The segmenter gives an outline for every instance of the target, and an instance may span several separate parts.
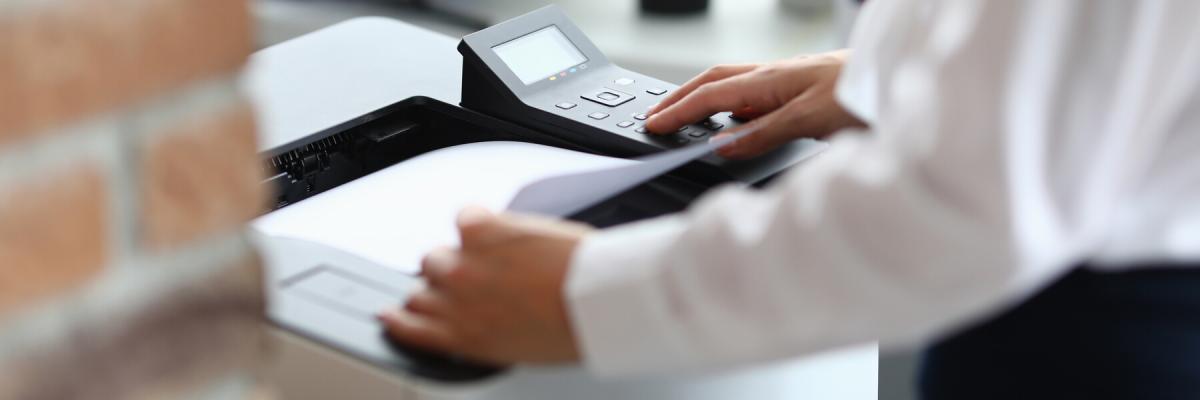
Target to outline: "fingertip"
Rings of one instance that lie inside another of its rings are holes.
[[[646,114],[652,116],[658,112],[660,107],[661,107],[662,103],[657,103],[652,105],[647,108]]]
[[[485,208],[478,206],[469,206],[462,209],[456,217],[456,224],[459,231],[460,241],[460,245],[465,245],[475,237],[487,231],[491,222],[497,217],[493,213]]]
[[[762,114],[749,109],[745,109],[731,113],[731,117],[738,120],[746,121],[753,120],[763,115]]]
[[[398,309],[394,307],[390,307],[375,314],[375,318],[379,321],[385,324],[390,324],[396,322],[400,317]]]
[[[457,262],[458,255],[456,251],[448,248],[438,248],[431,251],[424,256],[421,263],[420,275],[426,279],[430,284],[436,286],[441,280],[454,266]]]
[[[470,205],[460,210],[457,219],[458,225],[465,226],[475,225],[487,222],[494,217],[494,214],[486,208],[476,205]]]
[[[651,131],[655,131],[658,127],[660,118],[656,115],[650,115],[645,124],[646,129]]]
[[[385,327],[388,332],[394,336],[403,338],[409,336],[415,327],[419,325],[417,322],[412,320],[410,312],[397,309],[390,309],[379,314],[378,319]]]
[[[647,130],[653,133],[671,132],[673,129],[667,117],[663,116],[666,114],[657,114],[648,118],[646,125]]]
[[[408,298],[403,305],[402,308],[405,312],[428,315],[433,315],[438,314],[439,307],[436,298],[428,292],[418,292]]]
[[[431,266],[438,267],[448,267],[456,264],[458,257],[458,251],[450,248],[442,247],[431,251],[428,255]]]
[[[380,318],[383,328],[387,335],[401,342],[410,343],[416,342],[421,343],[426,342],[418,328],[410,323],[403,314],[396,312],[384,316]]]
[[[386,333],[397,341],[435,350],[447,348],[452,342],[452,335],[445,325],[435,319],[425,317],[405,311],[396,311],[390,313],[386,313],[380,318]]]

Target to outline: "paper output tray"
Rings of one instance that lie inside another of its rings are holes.
[[[369,305],[393,298],[402,299],[417,283],[415,278],[379,267],[372,268],[351,256],[318,245],[285,239],[259,237],[268,268],[270,307],[267,315],[273,324],[379,367],[444,382],[476,381],[494,375],[499,369],[460,364],[384,346],[380,328],[363,312]],[[499,140],[529,142],[580,151],[590,150],[545,134],[429,98],[413,97],[289,144],[262,153],[275,209],[280,209],[379,170],[431,151],[460,144]],[[686,167],[639,186],[570,217],[600,228],[679,211],[719,180],[690,176]],[[354,291],[349,300],[331,296],[331,292]]]
[[[499,140],[527,142],[586,152],[595,151],[546,134],[429,98],[413,97],[281,147],[263,152],[268,176],[266,183],[272,187],[274,209],[281,208],[389,166],[437,149],[468,143]],[[681,210],[708,188],[725,181],[721,177],[703,176],[688,165],[571,217],[601,227],[652,217]]]

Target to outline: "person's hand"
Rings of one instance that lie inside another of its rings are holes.
[[[735,117],[752,121],[726,134],[752,129],[757,131],[719,150],[718,154],[727,158],[741,159],[760,155],[793,140],[806,137],[821,138],[844,128],[864,125],[837,103],[834,94],[837,80],[849,51],[843,50],[818,55],[804,56],[767,64],[722,65],[710,69],[685,84],[649,111],[650,117],[645,127],[652,132],[669,133],[719,112],[732,111]]]
[[[564,282],[571,256],[578,244],[592,228],[581,224],[517,215],[496,215],[477,207],[468,207],[459,213],[458,222],[462,248],[434,250],[423,259],[421,273],[428,283],[427,288],[411,296],[403,307],[383,312],[379,317],[394,338],[405,343],[428,349],[442,351],[478,361],[496,364],[520,363],[557,363],[577,361],[580,356],[568,316],[564,296]]]

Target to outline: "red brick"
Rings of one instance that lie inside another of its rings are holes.
[[[265,211],[266,199],[261,180],[262,164],[256,152],[254,119],[248,106],[243,104],[213,115],[200,115],[183,122],[163,135],[155,135],[143,153],[141,167],[143,177],[141,222],[144,244],[152,249],[159,250],[203,237],[211,233],[230,229]]]
[[[240,66],[251,49],[251,23],[245,0],[64,0],[60,1],[21,1],[6,7],[0,17],[0,144],[32,135],[44,129],[128,104],[202,78],[226,74]]]
[[[50,296],[72,289],[96,274],[108,259],[109,196],[105,180],[96,165],[83,164],[5,187],[0,196],[0,315]]]
[[[261,364],[265,343],[261,326],[265,305],[262,290],[262,271],[257,257],[247,253],[245,258],[197,277],[189,275],[166,284],[165,296],[154,301],[138,304],[135,309],[107,311],[104,318],[94,318],[92,324],[77,324],[57,342],[44,343],[36,348],[26,348],[0,361],[0,399],[74,399],[189,398],[208,389],[209,385],[236,372],[251,373]],[[100,299],[89,299],[95,304],[104,302]]]

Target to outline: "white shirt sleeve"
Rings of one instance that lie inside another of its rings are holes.
[[[627,375],[725,366],[769,360],[875,340],[891,344],[920,342],[1014,302],[1053,279],[1099,244],[1122,189],[1136,174],[1105,180],[1105,168],[1088,168],[1098,161],[1134,169],[1139,152],[1094,154],[1081,147],[1120,143],[1133,133],[1102,128],[1108,121],[1086,121],[1087,117],[1127,113],[1116,89],[1145,71],[1117,67],[1092,69],[1078,77],[1067,72],[1098,60],[1148,56],[1126,38],[1163,22],[1161,14],[1197,15],[1194,10],[1165,10],[1132,2],[1107,2],[1105,8],[1086,2],[955,0],[875,0],[868,3],[854,38],[855,50],[838,90],[846,107],[869,118],[873,131],[840,133],[828,150],[761,191],[727,186],[705,196],[686,213],[613,228],[588,237],[574,255],[566,289],[570,310],[587,366],[599,375]],[[1088,22],[1101,17],[1105,32]],[[1117,40],[1111,49],[1095,41]],[[1185,20],[1167,26],[1187,26]]]

